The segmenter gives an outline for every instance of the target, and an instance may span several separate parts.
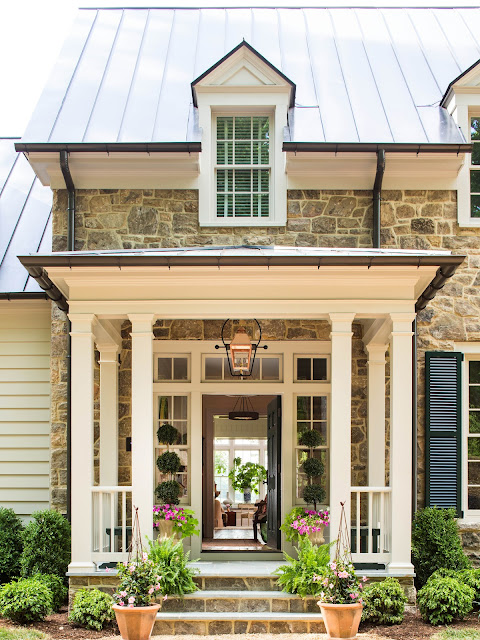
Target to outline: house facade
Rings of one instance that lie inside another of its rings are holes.
[[[480,157],[480,71],[474,25],[480,21],[480,9],[188,9],[82,10],[23,138],[16,143],[42,184],[52,190],[51,247],[24,245],[16,252],[32,284],[51,299],[25,301],[6,294],[0,310],[21,320],[4,325],[5,342],[36,313],[51,307],[50,402],[49,504],[72,518],[72,578],[77,581],[126,556],[132,504],[138,507],[142,533],[151,537],[155,487],[163,478],[154,463],[164,449],[155,436],[159,425],[169,421],[179,430],[181,505],[195,509],[202,533],[185,542],[195,558],[208,559],[258,559],[258,550],[215,545],[214,494],[217,488],[236,507],[238,531],[242,530],[241,497],[236,495],[216,463],[238,456],[266,465],[269,514],[267,545],[261,558],[274,561],[291,548],[277,528],[292,507],[302,505],[307,479],[301,467],[308,451],[298,443],[305,429],[320,432],[322,442],[313,454],[325,465],[320,483],[332,518],[326,538],[335,539],[342,501],[351,524],[353,560],[371,571],[411,580],[410,537],[412,510],[427,504],[456,508],[461,521],[464,545],[475,559],[480,525],[480,457],[477,452],[480,371],[478,269],[480,262]],[[229,373],[222,336],[228,344],[242,325],[255,343],[262,334],[253,375],[236,379]],[[242,396],[262,418],[257,425],[225,419]],[[14,423],[25,439],[28,419]]]

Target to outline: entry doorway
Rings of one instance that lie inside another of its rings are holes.
[[[203,395],[203,497],[202,552],[249,552],[256,551],[260,553],[277,552],[280,548],[280,496],[281,396],[239,394],[235,395]],[[253,481],[250,496],[234,483],[233,475],[249,463],[248,470],[253,464],[258,474],[257,481]],[[251,419],[234,419],[231,412],[240,405],[257,415]]]

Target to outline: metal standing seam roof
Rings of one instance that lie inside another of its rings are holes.
[[[52,235],[51,226],[52,193],[49,187],[42,186],[25,157],[15,152],[14,144],[15,140],[10,138],[0,138],[0,294],[34,294],[42,292],[36,281],[30,277],[18,260],[16,255],[27,252],[43,252],[51,250]]]
[[[480,8],[229,8],[181,9],[159,8],[151,9],[81,9],[73,29],[18,149],[35,144],[80,144],[183,143],[200,141],[191,94],[191,82],[245,40],[296,85],[296,100],[285,136],[286,142],[418,144],[461,144],[465,140],[451,117],[439,104],[450,82],[480,58]]]

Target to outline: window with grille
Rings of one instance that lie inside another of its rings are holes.
[[[471,156],[470,185],[471,217],[480,218],[480,116],[470,117],[470,135],[473,148]]]
[[[470,360],[468,363],[468,397],[469,413],[467,443],[467,461],[468,467],[467,471],[468,487],[468,510],[480,510],[480,360]]]
[[[216,213],[217,219],[253,219],[270,218],[270,185],[271,163],[270,134],[270,121],[269,116],[216,116]]]

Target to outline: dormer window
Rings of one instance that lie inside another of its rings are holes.
[[[216,163],[215,167],[216,187],[216,216],[220,219],[234,218],[249,219],[269,219],[270,205],[270,117],[263,115],[220,116],[216,116]]]

